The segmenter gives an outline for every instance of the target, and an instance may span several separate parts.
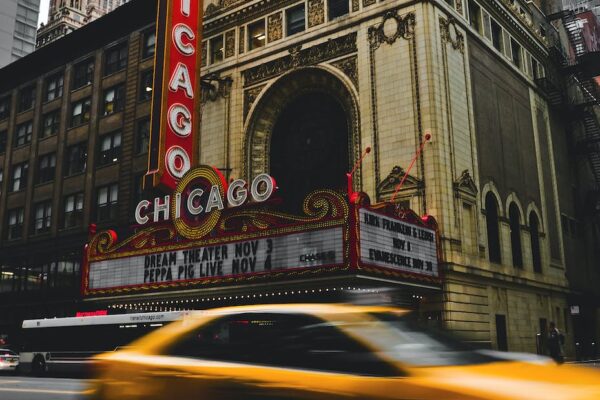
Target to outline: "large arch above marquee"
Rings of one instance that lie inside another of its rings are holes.
[[[250,179],[262,173],[270,173],[270,145],[274,127],[279,115],[289,103],[301,95],[309,93],[323,93],[334,97],[340,104],[346,113],[348,121],[350,139],[348,145],[349,162],[348,171],[352,165],[360,156],[360,119],[357,94],[350,80],[336,69],[325,65],[320,66],[300,68],[283,75],[266,87],[257,98],[249,112],[244,131],[244,176]],[[360,174],[356,174],[354,182],[356,190],[360,190],[361,184]]]

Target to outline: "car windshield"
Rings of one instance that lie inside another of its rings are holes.
[[[14,352],[10,350],[6,349],[0,349],[0,355],[7,356],[15,356],[18,355]]]
[[[421,326],[410,316],[399,315],[392,313],[371,313],[381,324],[367,324],[346,328],[351,330],[356,329],[355,333],[368,338],[386,357],[410,366],[444,366],[478,364],[499,361],[500,359],[471,348],[471,347],[439,331]]]

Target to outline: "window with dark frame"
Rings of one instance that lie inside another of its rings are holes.
[[[519,68],[523,67],[522,66],[522,62],[521,47],[515,40],[511,38],[510,40],[511,50],[511,55],[513,63]]]
[[[31,142],[32,137],[33,123],[32,121],[28,121],[21,124],[17,125],[15,132],[15,147],[22,146]]]
[[[468,8],[469,16],[469,20],[471,27],[477,31],[478,33],[482,33],[481,18],[481,9],[479,5],[472,0],[470,0]]]
[[[518,208],[515,203],[511,203],[509,207],[509,221],[511,241],[511,246],[513,265],[514,267],[521,268],[523,267],[523,260],[521,239],[520,222],[520,213]]]
[[[264,47],[266,42],[265,19],[260,20],[252,23],[248,25],[248,38],[249,36],[248,45],[248,49],[251,50],[258,48]]]
[[[17,164],[13,165],[12,179],[9,192],[15,192],[26,189],[28,178],[28,162],[24,162]]]
[[[329,0],[328,5],[329,19],[332,20],[343,16],[349,14],[350,10],[349,5],[349,0]]]
[[[55,177],[56,163],[56,153],[50,153],[39,156],[38,164],[37,183],[39,184],[48,182],[53,181]]]
[[[44,100],[47,101],[51,101],[58,98],[62,96],[63,92],[64,80],[63,71],[50,77],[46,79],[45,83],[45,87]]]
[[[69,195],[64,198],[63,228],[71,228],[83,225],[83,213],[84,193],[80,192],[75,194]]]
[[[503,53],[504,51],[504,46],[502,29],[501,27],[495,20],[491,19],[491,25],[492,41],[494,48]]]
[[[52,136],[58,134],[60,123],[60,109],[44,114],[42,124],[42,128],[40,131],[40,138],[44,138]]]
[[[210,63],[212,64],[223,61],[224,57],[224,42],[223,35],[219,35],[210,39]]]
[[[7,217],[7,224],[6,239],[11,240],[20,239],[23,235],[24,213],[24,207],[20,207],[14,209],[8,210]]]
[[[7,96],[0,98],[0,120],[7,119],[10,115],[10,96]]]
[[[97,188],[96,195],[96,203],[97,207],[96,218],[99,222],[112,220],[116,218],[117,214],[118,200],[118,184],[115,183]]]
[[[121,131],[117,131],[101,136],[99,139],[100,143],[98,159],[98,165],[102,166],[110,164],[117,162],[120,156],[121,146]]]
[[[542,267],[540,246],[539,235],[539,220],[536,214],[532,211],[529,217],[530,241],[532,256],[533,268],[534,272],[538,273],[542,273]]]
[[[0,131],[0,154],[5,153],[7,145],[7,139],[8,133],[5,129],[4,131]]]
[[[87,98],[80,101],[73,103],[71,107],[71,116],[70,127],[74,127],[77,126],[82,125],[89,122],[90,118],[91,102],[91,98]]]
[[[145,119],[138,120],[137,123],[135,142],[136,155],[145,154],[148,152],[149,145],[150,131],[150,118],[143,118]]]
[[[64,171],[64,176],[69,176],[85,172],[87,160],[87,142],[81,142],[67,147],[66,151]]]
[[[143,37],[143,43],[142,58],[145,59],[150,57],[154,55],[155,53],[156,34],[154,29],[144,32]]]
[[[18,107],[17,111],[20,112],[26,111],[32,108],[34,103],[35,97],[35,85],[32,85],[21,89],[19,93]]]
[[[88,85],[93,82],[94,68],[94,59],[89,59],[75,65],[73,75],[73,90],[75,90]]]
[[[123,43],[108,49],[105,51],[104,76],[112,74],[122,70],[126,67],[127,63],[127,43]]]
[[[125,105],[125,86],[123,84],[110,88],[104,91],[103,102],[103,115],[106,116],[119,112],[123,110]]]
[[[491,192],[486,195],[485,204],[487,235],[489,260],[490,262],[501,263],[500,240],[499,231],[498,204],[494,195]]]
[[[49,232],[51,228],[52,210],[52,201],[48,200],[43,202],[37,203],[34,208],[34,212],[33,225],[34,234],[39,234]]]
[[[287,37],[301,32],[302,32],[306,29],[306,25],[305,20],[306,20],[305,11],[305,5],[303,2],[302,4],[292,7],[286,10]]]
[[[151,100],[152,96],[153,84],[153,70],[150,69],[142,72],[140,76],[139,95],[138,99],[141,101]]]

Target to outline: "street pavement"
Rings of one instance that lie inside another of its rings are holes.
[[[86,398],[87,382],[85,379],[47,378],[20,376],[4,374],[0,376],[0,400],[37,400],[41,399],[48,400],[78,400]]]

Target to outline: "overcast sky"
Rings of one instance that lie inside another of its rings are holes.
[[[46,23],[47,21],[49,4],[50,0],[41,0],[40,7],[40,12],[38,20],[38,28],[40,24],[42,22]]]

